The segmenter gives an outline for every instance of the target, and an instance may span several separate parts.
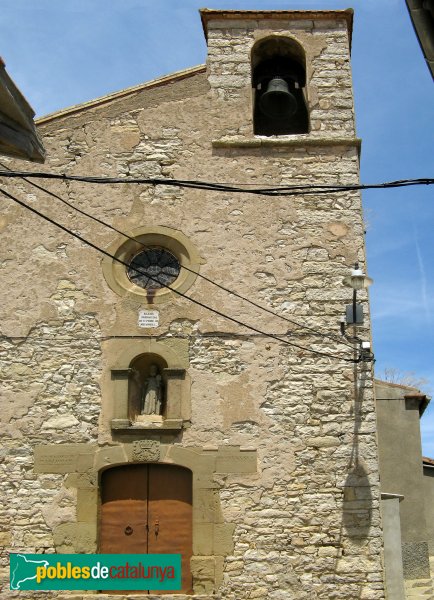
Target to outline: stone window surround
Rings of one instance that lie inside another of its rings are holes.
[[[118,262],[108,256],[104,257],[102,264],[103,274],[109,287],[120,296],[129,296],[143,303],[154,304],[165,302],[173,298],[172,288],[184,294],[192,286],[197,277],[195,273],[182,268],[187,267],[193,271],[198,272],[200,265],[204,262],[194,244],[181,231],[165,226],[148,226],[135,228],[125,232],[129,239],[119,235],[106,249],[108,253],[123,262]],[[164,288],[153,290],[151,295],[149,290],[144,289],[129,280],[125,263],[129,264],[133,258],[143,249],[144,246],[158,246],[169,250],[178,260],[181,266],[180,276],[170,285],[171,289]]]
[[[76,522],[61,523],[53,528],[54,545],[58,553],[96,553],[98,545],[99,483],[101,473],[108,468],[133,463],[145,463],[174,464],[191,469],[193,476],[193,555],[191,559],[194,592],[193,597],[197,594],[211,595],[216,593],[222,582],[225,557],[233,553],[233,536],[236,524],[225,522],[220,503],[219,489],[221,485],[214,480],[214,475],[235,473],[246,476],[257,473],[257,457],[255,449],[229,445],[210,447],[182,447],[170,444],[161,444],[157,439],[136,441],[112,446],[99,447],[94,444],[55,444],[36,446],[34,472],[39,473],[52,473],[65,474],[64,487],[77,489]],[[88,598],[93,592],[88,592],[82,598]]]

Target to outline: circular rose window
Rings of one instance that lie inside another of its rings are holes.
[[[127,295],[141,303],[158,304],[172,300],[177,297],[176,291],[183,295],[192,286],[203,261],[193,243],[181,232],[173,228],[162,226],[140,227],[125,232],[129,239],[122,236],[112,242],[107,248],[108,255],[103,259],[102,264],[104,276],[110,288],[117,294],[121,296]]]
[[[136,254],[131,261],[127,270],[127,274],[130,281],[136,285],[144,289],[160,289],[170,285],[178,278],[181,267],[177,258],[170,252],[166,249],[161,247],[148,247]]]

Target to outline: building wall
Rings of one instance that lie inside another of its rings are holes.
[[[427,526],[427,536],[429,547],[429,553],[432,561],[434,558],[434,489],[434,468],[424,466],[423,471],[423,476],[424,486],[423,491],[425,503],[425,510]]]
[[[263,312],[197,278],[187,294],[228,315],[301,346],[323,352],[324,356],[254,333],[173,295],[166,301],[150,304],[144,293],[113,291],[114,281],[103,274],[113,265],[83,244],[10,204],[2,221],[7,297],[1,307],[6,408],[2,416],[6,545],[14,552],[96,552],[97,544],[98,477],[102,469],[115,464],[155,460],[191,467],[194,480],[194,555],[192,566],[196,592],[234,599],[384,599],[381,559],[382,543],[379,509],[379,485],[372,375],[369,363],[356,365],[331,355],[352,359],[355,352],[338,339],[324,338]],[[355,138],[346,18],[337,12],[326,17],[281,15],[273,21],[259,16],[245,22],[225,16],[208,19],[209,54],[206,74],[200,70],[44,120],[39,127],[47,152],[47,168],[58,173],[171,178],[260,184],[357,183],[359,173],[358,142]],[[184,235],[196,252],[199,272],[290,319],[338,336],[340,318],[352,294],[341,283],[354,261],[365,262],[361,201],[358,193],[266,197],[149,185],[101,186],[50,181],[43,184],[77,206],[131,234],[167,226],[175,237]],[[306,49],[312,130],[309,134],[278,139],[253,137],[249,56],[255,40],[275,33],[294,36]],[[177,431],[113,429],[113,419],[125,398],[125,386],[117,387],[112,375],[127,355],[149,351],[157,344],[189,376],[183,385],[190,411]],[[54,199],[20,181],[7,186],[16,194],[103,248],[117,248],[122,237],[80,216]],[[138,311],[145,308],[159,310],[159,326],[149,331],[137,326]],[[369,312],[363,292],[366,322],[362,335],[369,336]]]
[[[425,511],[424,484],[420,432],[420,408],[421,396],[414,395],[414,390],[397,385],[377,382],[376,387],[379,450],[381,489],[383,493],[405,496],[399,504],[404,575],[404,579],[429,579],[430,575],[427,528],[427,520]],[[414,396],[405,396],[406,393]]]
[[[425,512],[427,524],[427,535],[428,543],[431,578],[433,588],[434,590],[434,468],[425,465],[423,470],[424,474],[423,481],[424,479],[424,486],[423,491],[425,502]]]

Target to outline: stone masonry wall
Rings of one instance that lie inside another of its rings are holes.
[[[350,363],[356,354],[339,336],[339,321],[352,294],[341,282],[356,259],[365,264],[361,199],[357,193],[267,197],[141,185],[103,186],[47,181],[44,186],[121,230],[165,225],[188,236],[202,257],[200,272],[292,321],[274,317],[198,278],[186,294],[260,330],[281,336],[282,342],[247,330],[179,297],[155,306],[112,292],[103,276],[99,254],[7,201],[0,225],[5,259],[1,266],[7,294],[0,308],[3,343],[1,357],[5,382],[1,429],[4,441],[1,457],[4,496],[1,539],[7,552],[54,552],[53,528],[76,519],[76,494],[66,474],[36,474],[33,470],[33,447],[42,444],[86,444],[110,447],[120,444],[103,423],[108,402],[99,385],[115,360],[104,341],[131,338],[181,339],[188,342],[191,385],[191,426],[180,433],[159,436],[162,443],[184,448],[238,446],[257,450],[258,472],[214,475],[224,522],[234,524],[233,549],[222,559],[223,573],[216,597],[229,600],[384,599],[377,455],[371,365]],[[147,86],[111,100],[42,120],[39,127],[47,152],[47,171],[72,174],[163,177],[255,184],[358,182],[358,152],[354,129],[347,32],[341,19],[314,21],[210,21],[208,73],[198,71],[160,86]],[[312,132],[286,140],[255,140],[252,131],[249,54],[254,41],[273,32],[293,34],[306,48]],[[22,181],[7,185],[15,195],[106,249],[117,236]],[[137,315],[140,308],[158,309],[161,324],[150,332],[137,327]],[[359,294],[365,306],[365,328],[357,333],[369,340],[369,318],[366,294]],[[2,579],[8,580],[7,557],[2,561]],[[5,588],[0,599],[16,597]],[[19,598],[32,598],[32,594],[18,593]]]

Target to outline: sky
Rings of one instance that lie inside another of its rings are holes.
[[[404,0],[306,0],[301,2],[248,0],[214,1],[209,4],[193,0],[1,0],[0,25],[0,52],[9,73],[39,116],[205,62],[206,46],[198,12],[198,8],[257,9],[355,9],[352,57],[357,133],[362,139],[361,177],[363,184],[434,176],[434,84],[413,31]],[[434,394],[434,187],[419,186],[398,189],[365,191],[363,197],[367,234],[367,270],[374,283],[370,289],[376,376],[381,378],[387,368],[402,376],[410,372],[427,393]],[[434,457],[434,399],[422,419],[423,455]]]

